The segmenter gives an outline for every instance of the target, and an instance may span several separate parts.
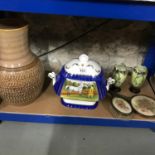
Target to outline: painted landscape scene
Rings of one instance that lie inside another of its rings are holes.
[[[99,100],[97,87],[95,82],[82,81],[78,80],[74,80],[66,79],[65,83],[64,84],[62,89],[61,96],[63,98],[74,100],[87,101],[91,102],[95,102]]]

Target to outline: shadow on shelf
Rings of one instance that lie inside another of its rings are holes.
[[[42,93],[45,91],[46,91],[46,90],[50,84],[51,80],[48,76],[49,71],[45,71],[45,81],[43,86]]]

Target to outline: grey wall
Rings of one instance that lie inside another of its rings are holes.
[[[87,53],[90,57],[100,63],[107,72],[113,68],[114,64],[123,62],[127,65],[131,67],[142,63],[143,58],[147,49],[148,43],[148,39],[151,33],[152,28],[150,23],[144,22],[125,21],[115,20],[96,19],[92,18],[72,17],[68,16],[68,17],[63,16],[47,15],[23,14],[23,16],[30,24],[30,46],[33,52],[39,55],[52,50],[74,39],[74,41],[50,54],[40,58],[43,60],[47,70],[53,69],[54,70],[60,70],[61,66],[71,59],[78,57],[82,53]],[[90,30],[93,30],[88,33],[77,39],[81,34],[85,33]],[[50,62],[47,57],[51,60]]]

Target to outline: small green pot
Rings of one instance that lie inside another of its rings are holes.
[[[115,83],[112,87],[114,90],[119,91],[121,90],[121,87],[122,85],[125,81],[127,77],[128,73],[128,71],[126,65],[122,63],[123,64],[115,65],[114,69],[113,74],[112,76],[115,81]]]
[[[132,72],[131,79],[131,84],[130,91],[132,91],[134,93],[139,93],[140,91],[140,89],[143,85],[147,77],[148,71],[146,67],[144,66],[139,65],[135,67]]]

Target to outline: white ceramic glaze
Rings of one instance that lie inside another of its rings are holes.
[[[64,99],[63,97],[63,101],[69,104],[75,105],[79,105],[92,106],[96,104],[96,102],[82,101],[78,100]]]
[[[149,97],[141,95],[140,95],[133,97],[131,101],[132,107],[139,113],[146,116],[155,116],[155,100]]]
[[[50,72],[52,73],[48,73],[48,77],[52,79],[53,85],[54,86],[56,82],[56,73],[54,72]]]
[[[85,54],[83,54],[79,56],[79,59],[74,59],[69,62],[65,65],[65,71],[69,73],[70,74],[79,75],[94,76],[92,77],[99,75],[101,72],[101,68],[99,64],[94,61],[89,60],[89,57]]]
[[[118,97],[114,97],[112,101],[113,106],[120,112],[124,114],[130,114],[132,111],[132,109],[130,105],[127,101],[122,98]]]

